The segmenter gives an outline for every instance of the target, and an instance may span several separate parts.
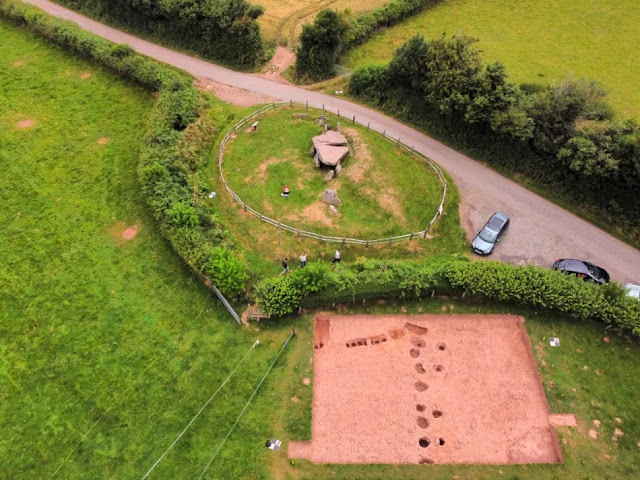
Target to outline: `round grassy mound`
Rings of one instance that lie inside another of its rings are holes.
[[[222,169],[228,185],[250,206],[266,216],[299,229],[312,231],[320,234],[370,239],[386,237],[424,230],[437,210],[442,196],[442,184],[433,170],[420,159],[407,153],[388,140],[363,127],[342,121],[339,130],[348,139],[350,152],[342,164],[343,168],[340,175],[329,181],[324,180],[327,170],[317,169],[310,153],[313,137],[324,131],[314,120],[323,112],[284,108],[263,115],[256,131],[249,128],[227,143]],[[336,189],[342,202],[336,215],[321,201],[324,189]],[[280,197],[284,184],[291,188],[290,197]],[[330,124],[337,128],[338,118],[328,116]]]

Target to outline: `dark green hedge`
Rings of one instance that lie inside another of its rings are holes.
[[[427,297],[433,292],[451,294],[467,293],[482,299],[526,306],[564,313],[581,320],[593,319],[628,331],[640,337],[640,302],[625,295],[623,288],[616,284],[601,286],[586,282],[575,277],[533,266],[514,266],[498,262],[472,261],[462,258],[435,258],[421,263],[373,261],[369,260],[351,265],[341,265],[333,271],[324,263],[313,264],[305,269],[298,269],[287,276],[263,281],[256,289],[256,295],[263,308],[275,316],[280,316],[296,312],[299,307],[320,307],[343,303],[359,304],[368,299],[418,299]]]
[[[230,244],[225,230],[212,213],[207,201],[205,158],[210,152],[210,141],[217,128],[209,118],[199,115],[204,105],[202,98],[193,85],[190,77],[146,57],[137,54],[127,46],[116,45],[79,29],[75,24],[58,20],[34,8],[9,0],[0,0],[0,15],[29,29],[53,43],[102,65],[156,92],[158,97],[151,115],[148,132],[145,137],[138,168],[143,193],[163,233],[177,252],[196,273],[208,276],[227,295],[234,297],[245,291],[247,278],[245,268],[229,250]]]
[[[133,0],[54,0],[58,3],[89,16],[144,35],[148,35],[163,43],[194,51],[208,58],[231,65],[243,67],[253,67],[264,55],[263,43],[259,25],[256,20],[263,12],[262,7],[252,5],[246,0],[152,0],[147,1]]]
[[[483,64],[475,39],[465,37],[444,37],[428,41],[417,35],[397,50],[388,66],[361,68],[351,76],[349,93],[391,114],[416,124],[435,136],[479,159],[514,174],[522,174],[555,196],[562,198],[611,225],[621,228],[628,237],[640,240],[640,126],[635,119],[616,120],[605,98],[605,92],[593,81],[571,78],[544,88],[528,85],[521,88],[509,81],[504,66],[499,63]]]
[[[382,28],[392,26],[430,6],[436,4],[440,0],[392,0],[381,7],[364,14],[358,16],[350,22],[349,27],[343,37],[343,52],[365,42],[377,31]]]

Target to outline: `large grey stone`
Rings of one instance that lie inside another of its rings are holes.
[[[339,205],[342,203],[338,196],[337,191],[333,189],[326,189],[323,194],[322,201],[324,203],[330,205],[335,205],[333,206]]]
[[[328,171],[324,178],[325,178],[326,181],[329,181],[333,179],[335,174],[335,171],[332,169]]]
[[[331,205],[329,205],[329,213],[334,216],[338,216],[339,214],[339,213],[335,206]]]
[[[342,166],[339,162],[335,167],[335,176],[338,176],[340,173],[342,169]]]

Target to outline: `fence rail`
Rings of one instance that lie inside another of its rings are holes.
[[[443,192],[440,204],[436,212],[426,228],[418,232],[412,232],[397,236],[367,240],[355,238],[335,236],[328,236],[296,228],[273,219],[262,214],[248,205],[229,187],[224,176],[222,166],[224,149],[231,136],[231,132],[227,133],[223,139],[219,149],[218,162],[220,177],[225,188],[230,194],[234,200],[241,204],[245,211],[251,213],[262,221],[282,230],[288,231],[297,235],[314,239],[319,241],[345,244],[366,245],[388,244],[421,237],[425,238],[433,225],[442,213],[447,192],[447,182],[441,169],[435,162],[401,141],[401,140],[369,122],[365,125],[357,120],[355,116],[341,117],[340,111],[324,105],[321,110],[336,114],[340,118],[345,118],[345,120],[365,126],[369,130],[373,130],[413,155],[417,156],[433,169],[443,185]],[[232,127],[235,135],[242,127],[270,110],[288,106],[300,105],[309,108],[309,102],[290,101],[269,104],[249,114]]]

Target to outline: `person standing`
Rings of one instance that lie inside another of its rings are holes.
[[[281,272],[280,276],[281,276],[289,272],[288,262],[288,258],[284,258],[282,262],[283,271]]]
[[[335,253],[334,258],[332,261],[332,264],[339,263],[340,263],[340,251],[338,248]]]
[[[306,267],[307,263],[307,257],[306,253],[302,253],[300,257],[300,268],[302,268]]]

